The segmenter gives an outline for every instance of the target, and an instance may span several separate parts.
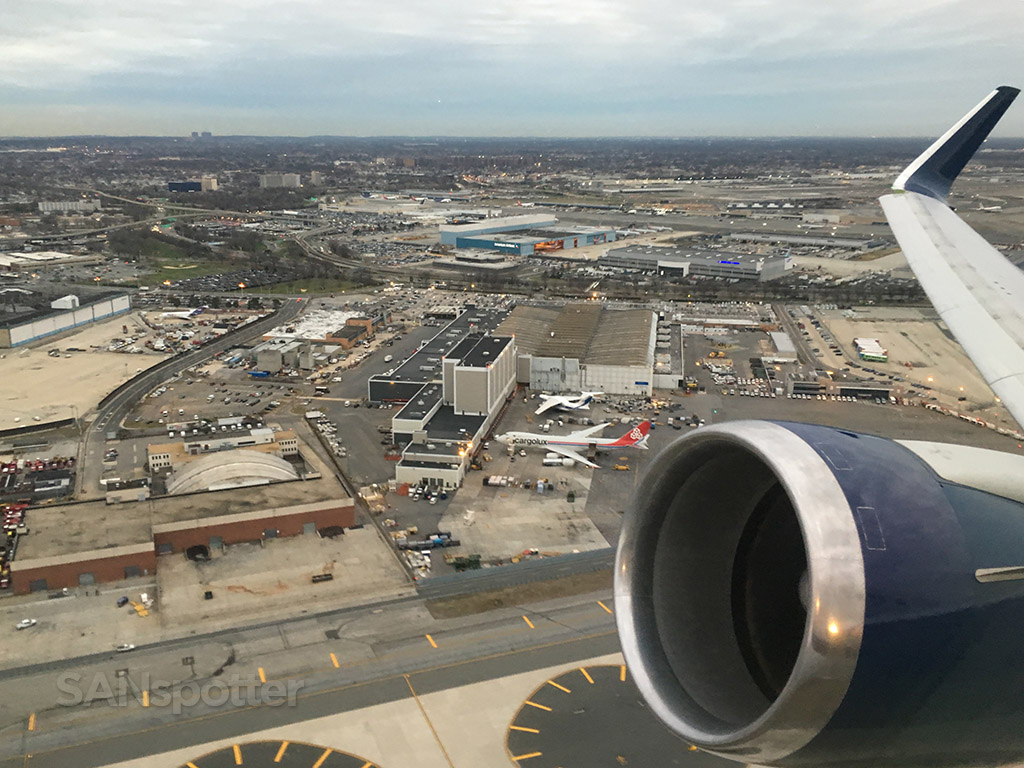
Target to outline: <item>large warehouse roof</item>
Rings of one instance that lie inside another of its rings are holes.
[[[518,352],[540,357],[562,357],[579,359],[582,363],[613,365],[650,365],[650,345],[654,314],[649,310],[611,310],[596,302],[567,304],[561,309],[542,307],[518,306],[496,331],[496,335],[515,335]]]

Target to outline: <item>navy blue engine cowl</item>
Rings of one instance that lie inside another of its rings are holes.
[[[843,491],[861,537],[866,593],[863,635],[853,678],[838,710],[814,740],[777,763],[788,766],[881,766],[996,765],[1024,760],[1024,580],[978,582],[975,570],[1024,565],[1024,504],[943,480],[917,454],[890,440],[815,425],[777,423],[807,442],[826,462]]]
[[[1024,503],[942,478],[933,468],[1024,499],[1024,469],[1020,489],[992,468],[1024,466],[1018,457],[955,446],[913,446],[828,427],[786,422],[736,421],[695,430],[671,442],[648,463],[621,529],[615,569],[616,620],[622,651],[635,682],[654,713],[676,734],[702,750],[741,762],[795,768],[953,768],[1024,762],[1024,580],[1018,572],[978,581],[978,569],[1015,569],[1024,566]]]

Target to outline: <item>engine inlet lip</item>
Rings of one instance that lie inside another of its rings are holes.
[[[765,421],[738,421],[699,429],[674,441],[650,464],[638,487],[644,489],[623,521],[615,565],[615,612],[622,651],[632,676],[648,704],[669,727],[692,744],[728,757],[742,755],[746,762],[762,763],[783,758],[804,746],[820,733],[839,707],[853,677],[863,635],[865,604],[865,575],[859,532],[844,494],[828,463],[809,443],[782,425]],[[679,463],[717,446],[740,448],[763,462],[779,479],[797,514],[806,549],[810,582],[810,606],[799,653],[787,683],[774,702],[755,720],[730,731],[710,732],[685,719],[685,708],[697,706],[677,683],[662,646],[647,622],[652,615],[653,546],[664,515],[664,505],[680,485]]]

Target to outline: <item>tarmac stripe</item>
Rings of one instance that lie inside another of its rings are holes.
[[[626,666],[621,664],[620,669],[620,680],[621,682],[625,682],[626,678]]]
[[[320,768],[333,751],[331,748],[327,748],[322,754],[319,758],[312,766],[312,768]]]
[[[528,617],[524,615],[522,618],[529,627],[531,629],[535,629],[534,625]]]
[[[428,641],[433,648],[438,648],[437,644],[436,643],[430,634],[426,634],[425,636]]]
[[[454,764],[433,724],[412,684],[408,674],[404,674],[403,676],[412,695],[445,758],[449,768],[454,768]]]
[[[535,752],[512,757],[512,760],[517,762],[521,760],[541,756],[543,752]]]
[[[329,654],[331,655],[330,656],[332,663],[335,668],[339,668],[341,666],[340,665],[336,656],[333,652]]]
[[[562,691],[567,693],[571,693],[571,690],[551,680],[548,680],[547,683],[558,689],[562,690]]]
[[[552,708],[547,706],[530,701],[525,701],[524,703],[533,707],[546,711],[552,711]]]
[[[236,744],[237,745],[233,745],[233,749],[235,762],[236,765],[243,765],[243,760],[241,751],[240,746]]]
[[[581,667],[580,670],[583,675],[588,682],[592,685],[594,684],[594,680],[590,675],[585,668]]]
[[[279,763],[283,757],[284,754],[289,744],[289,741],[282,741],[281,745],[274,759],[274,762]]]
[[[513,725],[508,726],[512,730],[514,730],[531,733],[538,734],[540,730],[531,728]]]
[[[608,614],[612,614],[613,612],[610,608],[601,601],[597,601],[598,605],[600,605],[602,609],[608,613]]]

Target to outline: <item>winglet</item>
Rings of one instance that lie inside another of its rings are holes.
[[[1019,93],[1019,89],[1008,86],[1000,86],[990,94],[908,166],[893,183],[893,190],[916,192],[942,201],[946,200],[952,183],[986,138]]]

